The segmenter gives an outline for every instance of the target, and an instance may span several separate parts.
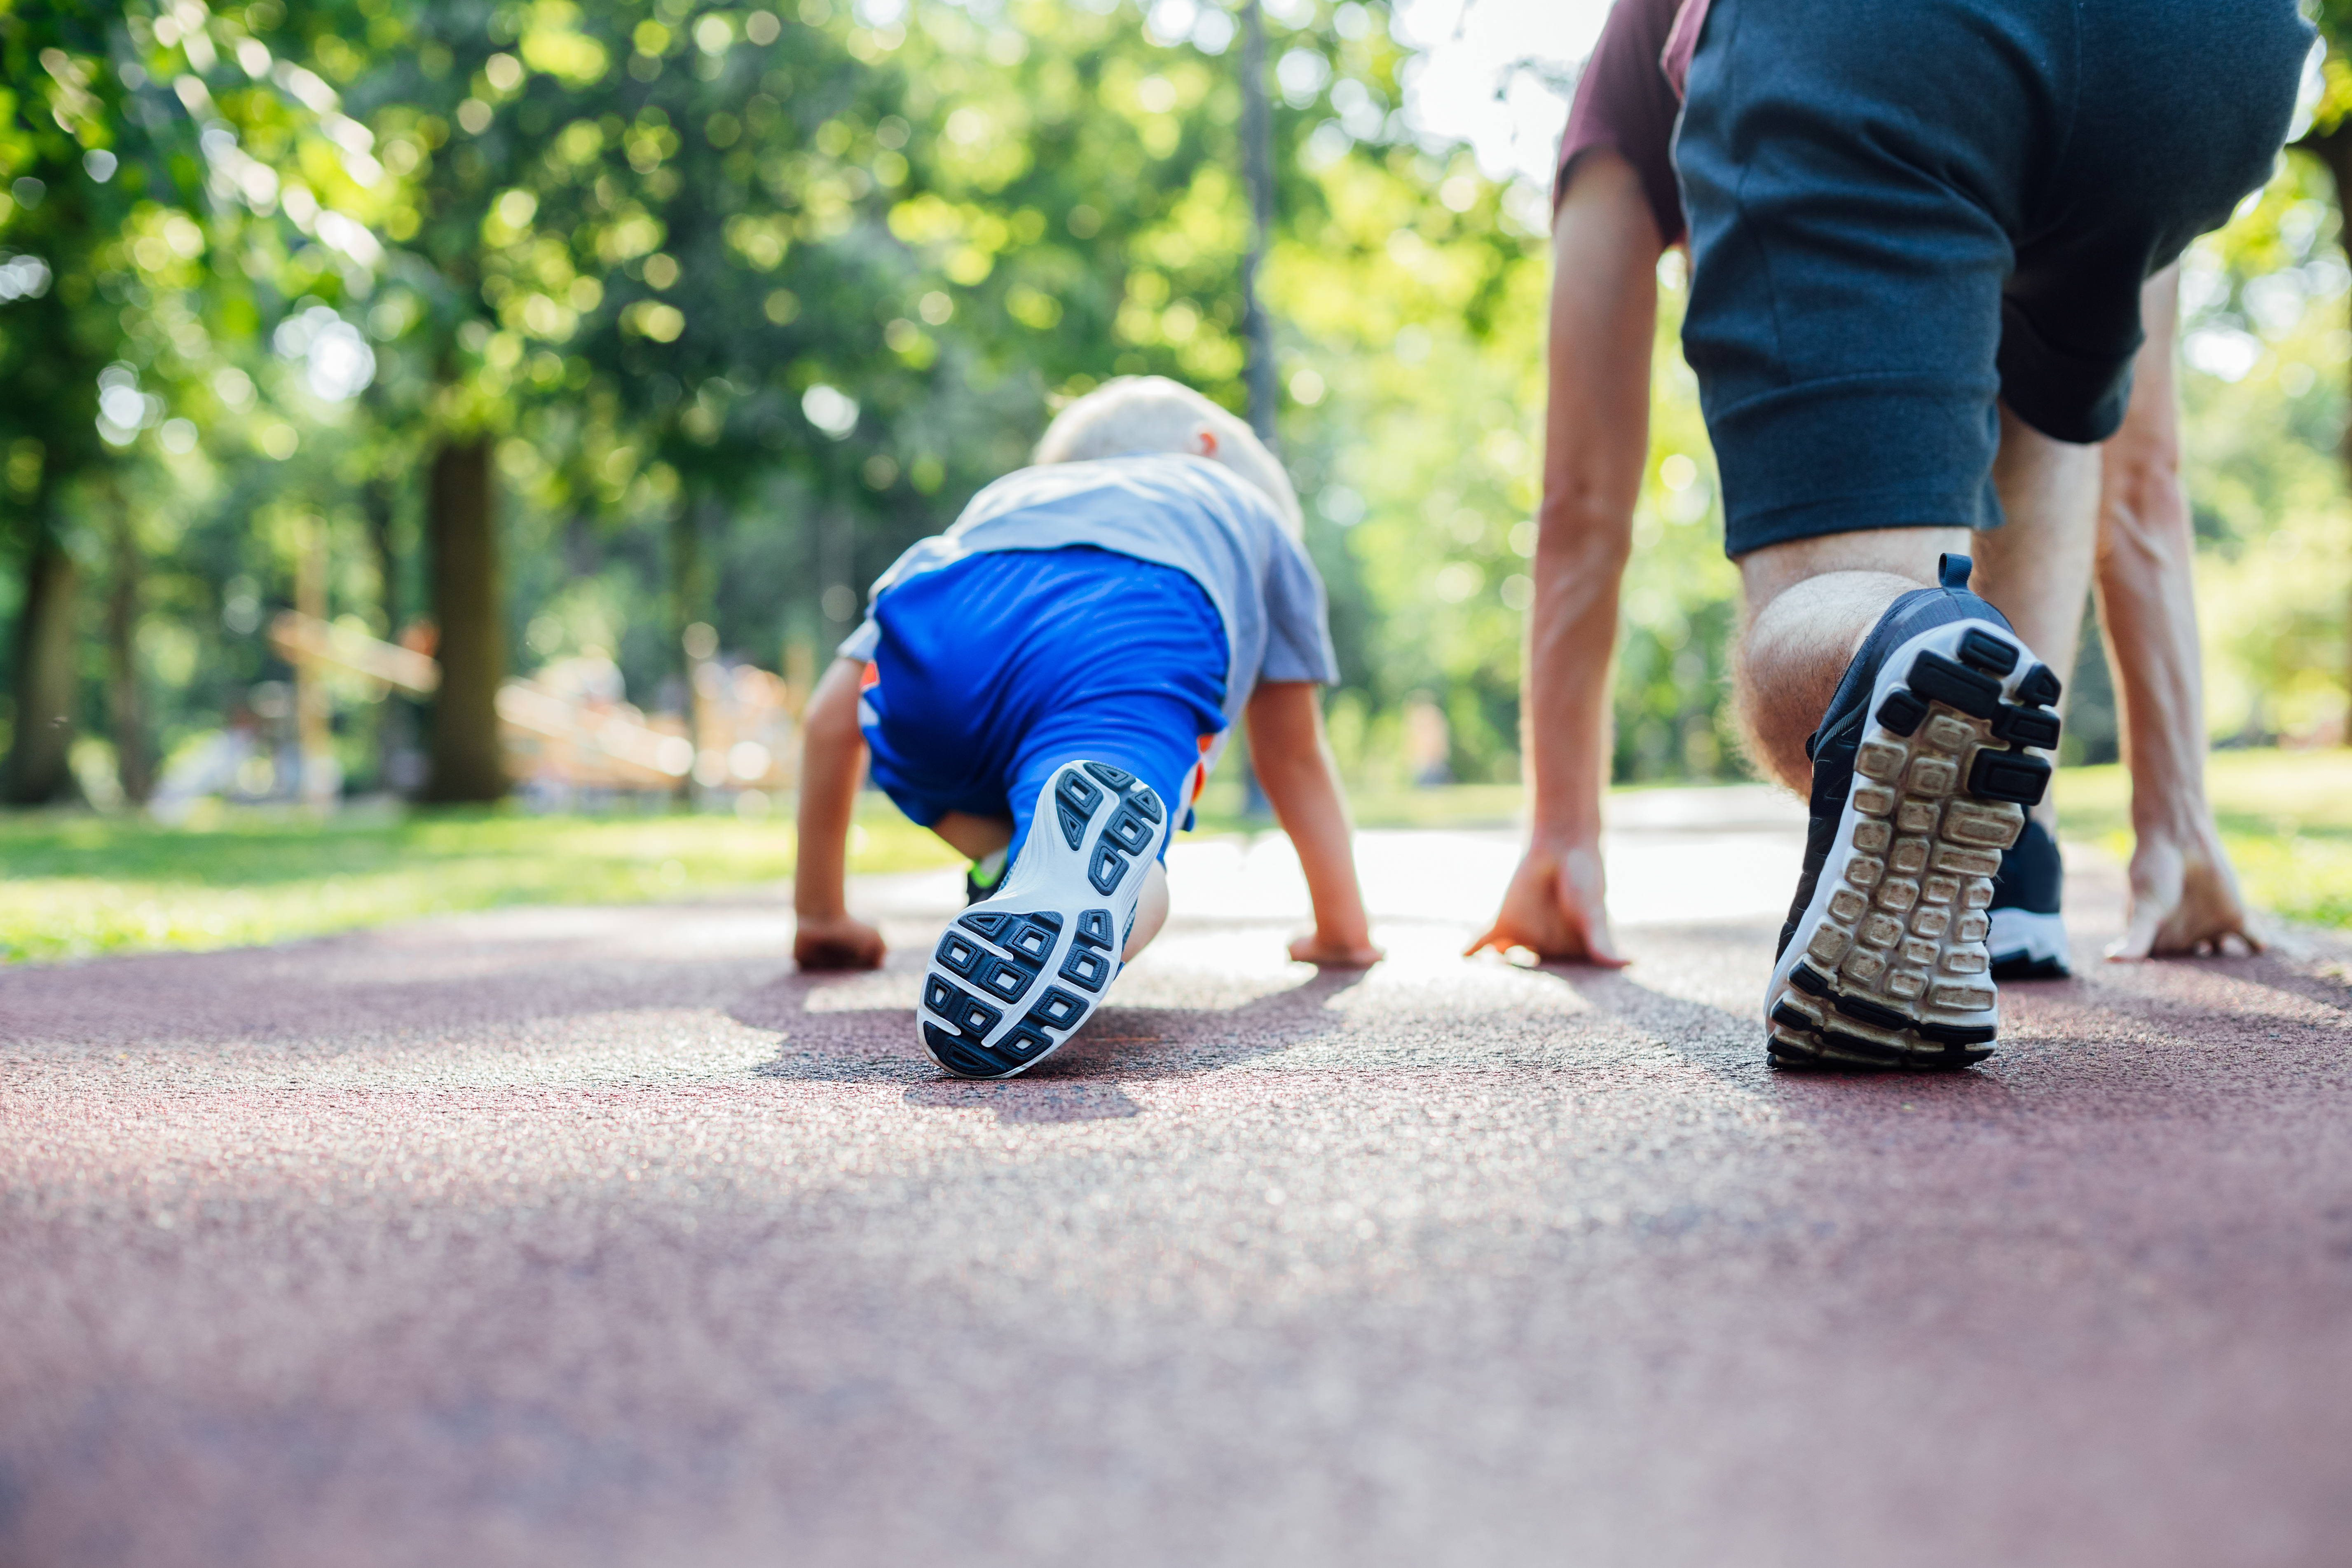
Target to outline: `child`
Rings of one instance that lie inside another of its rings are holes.
[[[1214,765],[1234,719],[1245,716],[1258,780],[1301,857],[1317,926],[1289,947],[1294,959],[1346,967],[1376,963],[1351,858],[1347,812],[1322,733],[1318,686],[1337,679],[1320,580],[1299,542],[1299,505],[1282,468],[1243,424],[1197,393],[1161,377],[1116,379],[1069,405],[1046,430],[1036,462],[981,491],[949,531],[912,546],[877,583],[867,616],[819,684],[805,717],[794,952],[803,969],[875,967],[884,952],[880,933],[845,912],[843,852],[865,751],[871,749],[873,779],[903,811],[972,859],[971,904],[939,942],[926,978],[918,1032],[935,1061],[958,1076],[1001,1079],[1024,1071],[1067,1040],[1167,917],[1164,851]]]

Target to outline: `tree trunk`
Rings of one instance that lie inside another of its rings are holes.
[[[438,630],[437,653],[442,678],[433,703],[430,774],[424,798],[441,803],[494,801],[508,792],[495,700],[507,670],[489,441],[482,438],[442,447],[433,459],[427,501],[432,605]]]
[[[0,770],[0,801],[11,805],[37,805],[69,797],[75,792],[68,757],[76,683],[74,633],[80,570],[47,527],[45,506],[37,523],[16,641],[15,675],[15,721],[9,752]]]
[[[1249,417],[1253,430],[1271,451],[1276,446],[1279,392],[1271,321],[1261,298],[1261,268],[1270,251],[1275,216],[1271,109],[1265,88],[1266,46],[1259,0],[1244,0],[1242,6],[1243,47],[1240,51],[1243,157],[1252,222],[1250,245],[1242,265],[1243,331],[1246,347]]]
[[[671,655],[681,661],[676,666],[690,682],[697,658],[687,647],[688,629],[702,619],[702,611],[708,600],[703,558],[701,516],[705,507],[698,495],[685,500],[672,521],[670,542],[671,599]]]
[[[391,480],[381,477],[369,479],[361,489],[362,505],[379,574],[379,607],[384,620],[386,638],[396,639],[401,629],[398,579],[399,561],[393,539],[395,494]]]
[[[2352,230],[2342,226],[2352,220],[2352,121],[2341,121],[2325,132],[2313,132],[2292,145],[2314,155],[2329,170],[2335,186],[2339,217],[2339,233],[2347,250],[2347,259],[2352,259]],[[2347,616],[2347,703],[2352,705],[2352,616]],[[2352,478],[2352,429],[2348,429],[2339,444],[2339,453],[2347,464],[2347,478]],[[2342,743],[2352,747],[2352,706],[2347,706]]]
[[[109,710],[116,743],[118,777],[127,804],[142,806],[153,793],[153,764],[148,747],[138,668],[136,641],[140,615],[142,563],[128,510],[110,486],[104,501],[114,513],[113,561],[104,616],[109,665]]]
[[[698,493],[684,499],[671,524],[672,615],[671,619],[671,651],[681,675],[679,691],[688,734],[699,743],[697,695],[694,684],[697,662],[715,652],[715,647],[697,651],[695,630],[705,600],[701,523],[703,502]],[[691,771],[678,779],[672,793],[680,805],[691,803],[696,780]]]
[[[400,559],[394,542],[395,494],[392,480],[379,476],[367,481],[362,489],[362,502],[379,574],[379,606],[388,640],[399,641],[403,628],[399,587]],[[415,731],[414,711],[407,700],[396,689],[388,692],[381,704],[376,725],[376,788],[396,788],[400,755],[411,744]]]

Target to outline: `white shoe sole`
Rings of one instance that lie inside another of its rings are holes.
[[[2029,672],[2039,668],[2016,637],[1982,619],[1937,626],[1903,644],[1881,665],[1834,843],[1765,994],[1771,1058],[1781,1064],[1950,1068],[1988,1057],[1998,1033],[1998,989],[1990,976],[1989,906],[2002,852],[2015,841],[2049,777],[2046,750],[2058,736],[2055,713],[2014,700]]]
[[[964,910],[942,935],[928,969],[918,1022],[923,1047],[944,1070],[967,1079],[1013,1077],[1048,1058],[1086,1023],[1123,966],[1122,953],[1148,871],[1171,827],[1169,812],[1154,791],[1120,769],[1084,761],[1060,767],[1042,789],[1021,854],[993,895]]]
[[[1990,909],[1990,930],[1987,942],[1992,972],[2004,980],[2060,979],[2072,975],[2067,931],[2062,914],[2039,912],[2012,907]]]

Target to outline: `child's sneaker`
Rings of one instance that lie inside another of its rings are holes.
[[[965,903],[967,907],[981,902],[993,895],[1001,884],[1007,869],[1008,860],[1006,850],[999,849],[971,863],[965,874]]]
[[[1967,558],[1946,556],[1939,587],[1906,595],[1891,606],[1853,659],[1811,745],[1814,769],[1806,864],[1766,997],[1769,1055],[1775,1063],[1916,1068],[1964,1067],[1990,1056],[1998,1030],[1997,995],[1987,942],[1995,873],[2046,786],[2059,733],[2057,678],[2030,657],[1997,609],[1967,590]]]
[[[1168,813],[1158,795],[1129,773],[1104,763],[1086,761],[1059,768],[1043,789],[1021,854],[992,895],[971,906],[950,925],[935,949],[924,985],[919,1033],[930,1057],[949,1072],[967,1078],[1003,1079],[1024,1071],[1062,1046],[1089,1016],[1123,965],[1121,957],[1148,869],[1169,829]]]

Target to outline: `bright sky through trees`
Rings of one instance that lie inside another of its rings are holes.
[[[1416,135],[1429,142],[1468,143],[1489,179],[1524,178],[1548,189],[1553,156],[1566,113],[1565,89],[1578,63],[1589,53],[1609,12],[1609,0],[1406,0],[1395,9],[1394,31],[1401,41],[1421,53],[1403,73],[1406,120]]]

